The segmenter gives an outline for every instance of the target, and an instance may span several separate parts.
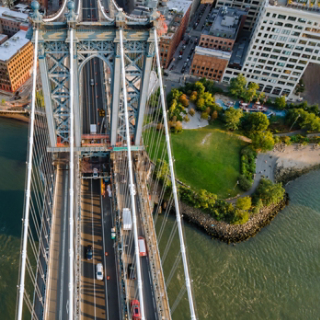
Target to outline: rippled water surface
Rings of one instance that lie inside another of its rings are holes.
[[[211,239],[201,232],[191,227],[186,226],[186,233],[191,264],[199,319],[253,319],[320,319],[320,223],[320,171],[307,174],[286,186],[291,198],[290,205],[286,208],[275,218],[273,222],[255,237],[244,243],[233,245],[227,245]],[[186,319],[185,315],[174,314],[174,320]],[[170,301],[175,301],[176,295],[171,295],[169,290]]]
[[[0,118],[0,216],[0,319],[7,320],[14,320],[17,288],[16,289],[18,274],[21,227],[21,222],[23,207],[25,174],[26,148],[28,129],[26,124],[15,121]]]
[[[320,195],[320,172],[313,172],[286,186],[291,198],[290,204],[273,222],[254,238],[244,243],[235,245],[227,245],[211,239],[198,230],[186,225],[186,230],[197,308],[199,319],[220,319],[224,320],[243,319],[249,320],[266,319],[320,319]],[[0,118],[0,293],[0,319],[14,319],[17,277],[19,264],[19,255],[25,169],[27,134],[26,124]],[[183,282],[182,269],[180,265],[168,286],[171,305],[175,302]],[[189,319],[185,294],[173,315],[173,320],[182,320]],[[169,275],[179,247],[175,238],[173,244],[164,266],[165,273]],[[162,239],[168,239],[171,230],[167,227]],[[162,225],[160,216],[157,226]],[[168,225],[172,225],[172,220],[168,220]],[[160,247],[165,248],[162,240]]]

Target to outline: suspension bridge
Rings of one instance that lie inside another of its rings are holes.
[[[113,1],[91,0],[80,0],[76,2],[64,1],[58,12],[50,17],[40,14],[38,1],[32,2],[31,27],[27,33],[34,46],[33,81],[29,133],[19,279],[17,290],[16,319],[69,319],[197,319],[185,236],[174,169],[158,46],[162,25],[159,13],[154,9],[144,16],[130,16]],[[37,94],[43,94],[45,105],[37,101]]]

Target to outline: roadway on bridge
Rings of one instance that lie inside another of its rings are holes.
[[[82,258],[81,291],[81,319],[119,319],[118,283],[117,282],[116,263],[113,242],[111,238],[111,229],[113,221],[110,203],[110,198],[101,200],[100,189],[100,179],[95,180],[86,179],[82,180],[81,203],[81,236]],[[96,280],[96,264],[102,263],[104,271],[104,276],[103,280]],[[89,261],[86,256],[86,250],[88,246],[92,246],[93,252],[93,258]],[[108,256],[105,256],[105,252],[108,252]],[[102,216],[102,210],[105,215]]]
[[[104,128],[101,128],[102,123],[102,119],[99,115],[98,109],[102,109],[103,105],[102,94],[103,94],[102,71],[103,73],[101,59],[97,58],[93,58],[88,61],[84,66],[82,70],[82,95],[83,99],[82,103],[83,107],[82,114],[82,118],[83,134],[90,134],[90,124],[97,124],[97,133],[103,133],[105,132]],[[96,21],[97,15],[98,17],[97,3],[95,0],[83,0],[83,21]]]

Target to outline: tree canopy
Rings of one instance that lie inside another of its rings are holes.
[[[243,93],[245,92],[246,88],[247,81],[244,75],[240,74],[235,78],[232,78],[230,82],[229,90],[232,95],[238,97],[242,97]]]
[[[266,151],[274,149],[273,148],[275,143],[274,140],[272,133],[269,131],[260,131],[251,135],[252,143],[254,148],[257,149],[261,149],[262,151]]]
[[[253,113],[250,113],[247,118],[247,126],[248,130],[252,133],[260,131],[264,131],[268,129],[270,123],[266,115],[261,112],[257,112]]]
[[[240,123],[240,120],[243,115],[243,113],[241,109],[229,108],[229,109],[225,111],[225,120],[227,129],[232,130],[237,130]]]
[[[278,204],[283,198],[285,191],[285,189],[283,188],[281,183],[279,183],[273,184],[271,180],[267,179],[261,179],[259,185],[257,189],[257,195],[256,195],[258,199],[261,199],[264,206],[268,206],[272,204]]]
[[[286,100],[285,96],[280,96],[282,97],[277,97],[275,100],[275,104],[277,108],[281,110],[285,109],[286,105]]]
[[[251,208],[252,204],[251,197],[249,196],[245,196],[247,197],[239,198],[237,200],[236,207],[241,210],[249,210]]]

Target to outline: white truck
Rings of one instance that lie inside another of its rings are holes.
[[[132,221],[131,212],[129,208],[124,208],[123,211],[123,229],[124,231],[128,231],[132,229]]]
[[[90,134],[96,134],[97,132],[97,125],[95,124],[90,124]]]

